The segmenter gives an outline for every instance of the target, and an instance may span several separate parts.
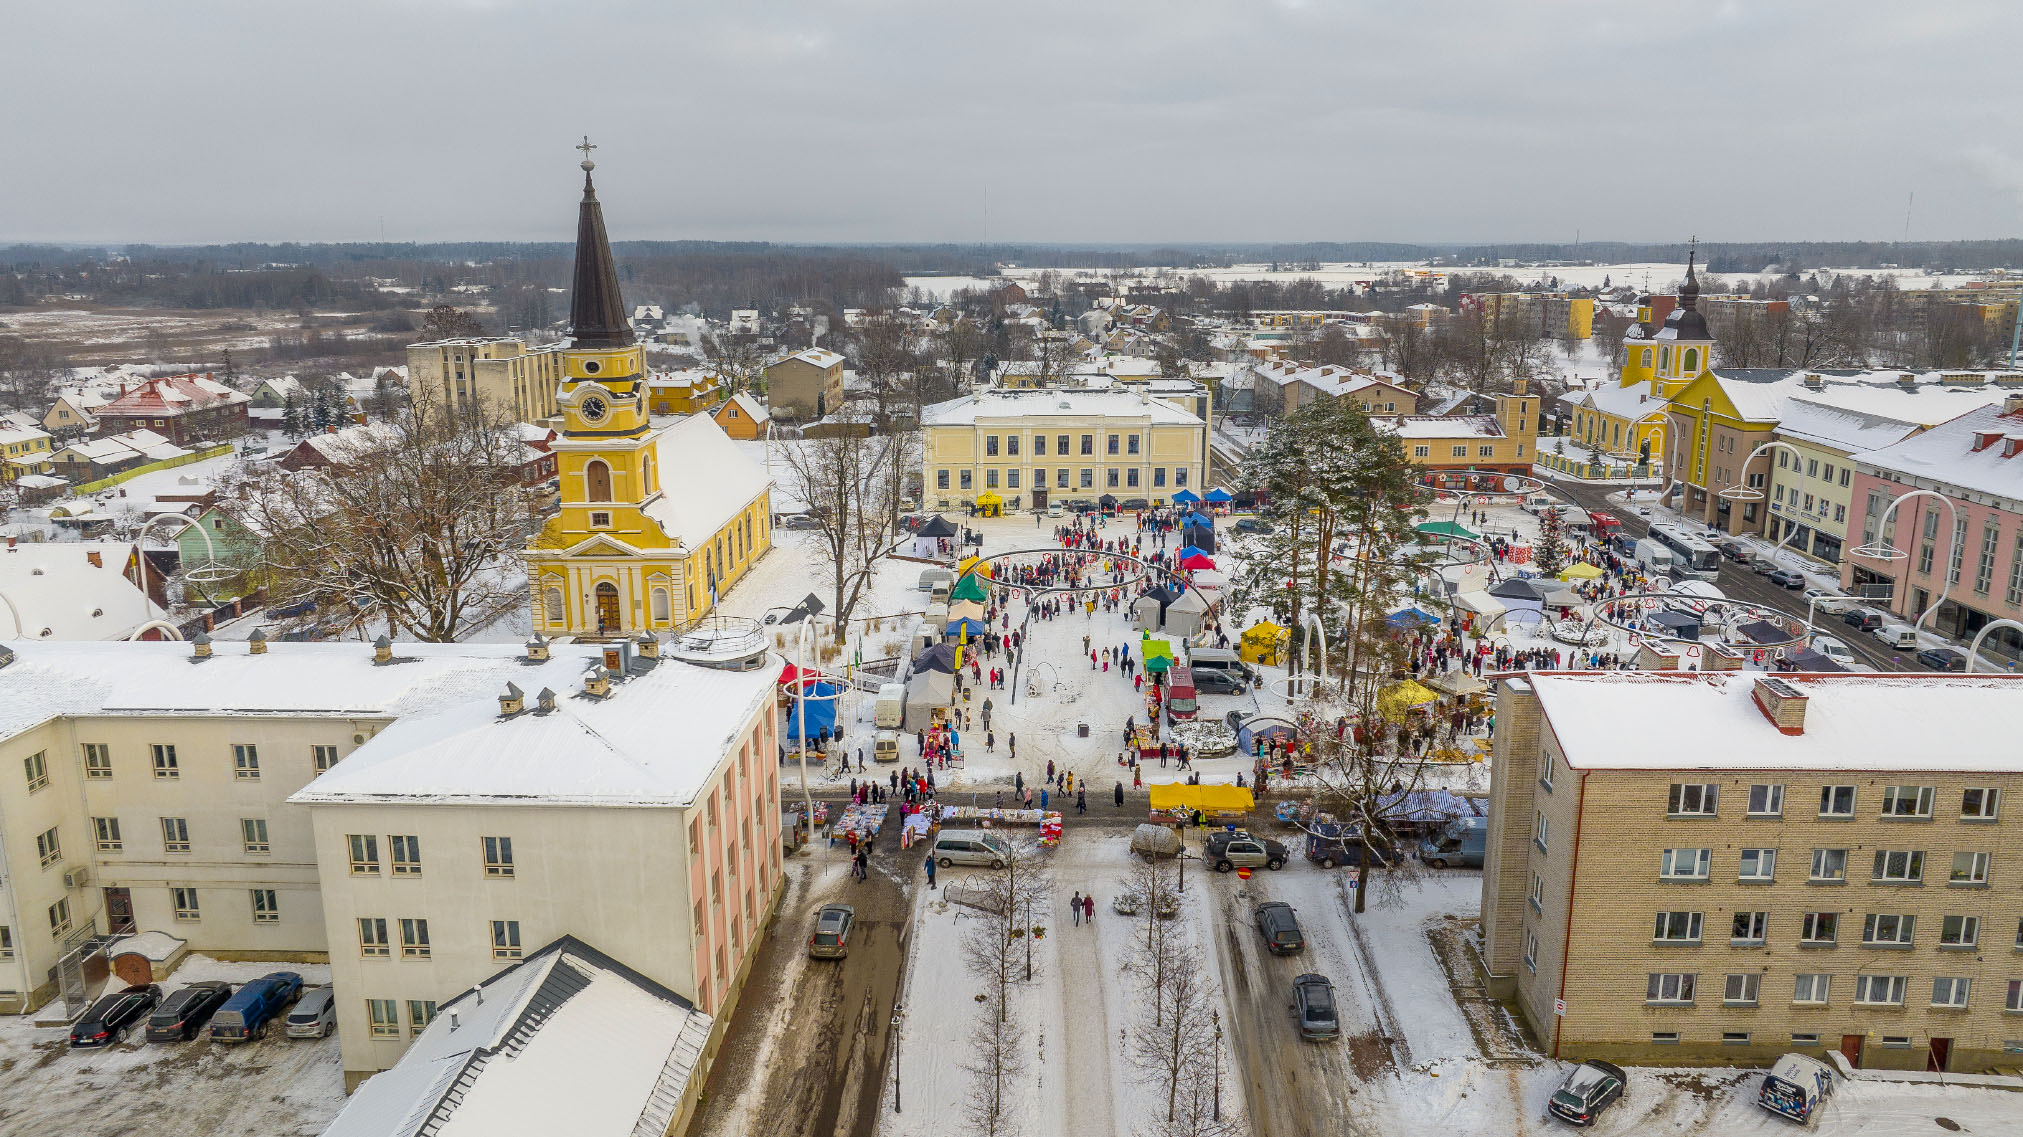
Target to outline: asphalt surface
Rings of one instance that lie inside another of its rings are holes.
[[[1716,585],[1726,596],[1742,602],[1766,606],[1788,614],[1802,622],[1807,618],[1807,606],[1802,589],[1790,590],[1772,584],[1766,576],[1754,573],[1749,566],[1724,558]],[[1871,636],[1840,621],[1840,611],[1828,612],[1822,609],[1814,614],[1816,633],[1830,636],[1847,645],[1861,660],[1879,671],[1930,671],[1915,660],[1910,652],[1890,651]],[[1640,539],[1648,533],[1650,519],[1607,499],[1617,488],[1563,481],[1547,482],[1553,491],[1588,510],[1606,512],[1621,519],[1625,533]],[[1787,553],[1779,562],[1792,565],[1810,564],[1795,553]]]

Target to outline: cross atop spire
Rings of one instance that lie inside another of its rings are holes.
[[[595,164],[590,157],[592,151],[597,148],[585,135],[581,144],[575,147],[585,154],[584,160],[579,164],[586,173],[594,169]]]
[[[1679,294],[1680,306],[1687,311],[1696,311],[1700,288],[1695,271],[1695,264],[1697,252],[1697,236],[1689,237],[1689,259],[1687,273]]]

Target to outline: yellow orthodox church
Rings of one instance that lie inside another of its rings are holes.
[[[644,351],[631,332],[590,171],[588,140],[573,279],[570,339],[565,343],[557,402],[564,422],[553,447],[560,481],[560,509],[525,552],[535,631],[548,636],[605,637],[679,630],[713,609],[717,601],[771,545],[771,480],[764,469],[741,452],[708,413],[655,421],[649,414]]]
[[[1711,370],[1714,342],[1703,314],[1697,310],[1700,288],[1695,270],[1696,252],[1689,253],[1688,271],[1674,307],[1658,323],[1653,299],[1647,295],[1639,301],[1638,322],[1625,333],[1623,361],[1616,386],[1587,391],[1573,405],[1573,437],[1610,455],[1634,463],[1646,460],[1654,471],[1663,469],[1667,438],[1667,412],[1675,396]]]

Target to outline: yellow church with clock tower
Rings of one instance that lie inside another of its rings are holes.
[[[580,204],[569,339],[563,349],[563,375],[556,398],[564,425],[552,445],[560,481],[560,507],[525,552],[535,631],[546,636],[613,637],[680,630],[707,613],[771,546],[771,481],[763,468],[742,452],[707,413],[656,421],[648,413],[644,349],[631,334],[594,185],[586,138],[584,195]]]

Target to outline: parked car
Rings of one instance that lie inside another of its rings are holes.
[[[957,865],[986,865],[992,868],[1001,868],[1009,856],[1009,848],[1000,836],[981,830],[946,830],[940,834],[930,854],[936,858],[942,867]]]
[[[1874,609],[1865,607],[1854,607],[1842,614],[1842,621],[1860,631],[1871,631],[1882,626],[1886,618],[1884,614]]]
[[[211,1019],[207,1036],[214,1042],[242,1042],[262,1038],[272,1020],[299,997],[303,984],[301,975],[291,972],[274,972],[245,984],[220,1007]]]
[[[1226,671],[1198,669],[1193,672],[1195,686],[1198,694],[1241,695],[1248,691],[1248,685],[1239,677]]]
[[[336,1029],[334,990],[328,986],[308,990],[299,999],[287,1017],[285,1025],[285,1035],[289,1038],[325,1038]]]
[[[105,1047],[117,1044],[159,1004],[162,992],[156,984],[131,985],[117,993],[100,997],[71,1027],[69,1043],[72,1049]]]
[[[1304,950],[1304,937],[1292,906],[1284,902],[1272,901],[1257,905],[1254,911],[1254,922],[1265,941],[1267,949],[1274,954],[1286,955],[1297,954]]]
[[[1834,589],[1814,587],[1805,589],[1802,595],[1803,599],[1813,603],[1821,611],[1838,611],[1844,603],[1851,600]]]
[[[146,1036],[149,1042],[186,1041],[194,1037],[209,1021],[212,1016],[231,996],[232,987],[223,981],[201,981],[178,989],[163,999],[149,1018]]]
[[[1758,1104],[1766,1109],[1802,1123],[1807,1123],[1817,1109],[1832,1092],[1834,1081],[1833,1069],[1820,1060],[1802,1054],[1786,1054],[1777,1060],[1766,1075],[1758,1099]]]
[[[1920,664],[1937,671],[1948,672],[1960,672],[1966,669],[1967,659],[1963,653],[1947,648],[1928,648],[1917,652],[1915,657]]]
[[[1258,518],[1246,517],[1236,520],[1232,527],[1234,532],[1250,534],[1268,534],[1273,532],[1273,528],[1269,522]]]
[[[1307,859],[1323,868],[1331,868],[1341,865],[1362,867],[1367,852],[1376,863],[1387,866],[1397,863],[1398,850],[1381,835],[1372,837],[1369,843],[1375,847],[1366,851],[1363,836],[1337,823],[1319,823],[1308,832],[1304,853]]]
[[[1210,862],[1216,871],[1227,872],[1239,867],[1264,867],[1274,871],[1282,869],[1289,855],[1285,846],[1277,841],[1254,837],[1240,830],[1235,832],[1221,831],[1209,835],[1204,845],[1204,859]]]
[[[1842,666],[1851,666],[1859,664],[1859,660],[1844,642],[1834,637],[1824,636],[1815,636],[1810,647],[1814,652]]]
[[[1571,1070],[1548,1102],[1548,1110],[1554,1115],[1577,1126],[1591,1126],[1606,1108],[1620,1098],[1626,1086],[1626,1075],[1619,1066],[1601,1060],[1591,1059]]]
[[[1777,569],[1768,574],[1770,582],[1790,590],[1796,590],[1804,588],[1806,584],[1806,579],[1802,573],[1791,569]]]
[[[1870,629],[1870,633],[1885,644],[1897,650],[1916,650],[1919,646],[1916,630],[1908,625],[1885,622],[1882,626]]]
[[[1316,973],[1306,973],[1293,979],[1293,1000],[1292,1007],[1301,1036],[1312,1041],[1339,1038],[1340,1030],[1333,985],[1327,978]]]
[[[1758,575],[1763,575],[1767,576],[1774,572],[1778,571],[1779,567],[1768,555],[1758,557],[1748,564],[1750,571]]]
[[[809,940],[809,953],[812,958],[839,959],[847,957],[849,936],[854,924],[854,909],[849,905],[831,904],[822,907],[817,913],[814,931]]]
[[[1487,819],[1480,817],[1464,817],[1452,820],[1438,833],[1422,842],[1419,852],[1420,859],[1430,867],[1441,870],[1453,864],[1468,867],[1482,867],[1486,853]]]

